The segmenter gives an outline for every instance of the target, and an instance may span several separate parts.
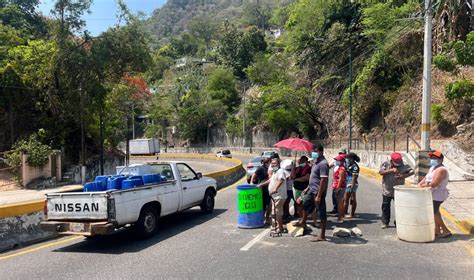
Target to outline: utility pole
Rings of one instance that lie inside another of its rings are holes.
[[[430,141],[431,119],[431,74],[432,52],[432,0],[425,0],[425,11],[424,48],[423,77],[422,111],[421,136],[421,149],[418,154],[416,165],[416,181],[420,181],[427,173],[429,168],[429,159],[428,154],[430,150]]]
[[[84,121],[84,104],[83,100],[82,83],[81,83],[79,88],[80,102],[80,112],[81,132],[81,154],[80,158],[81,164],[81,183],[84,184],[85,182],[85,142]]]
[[[431,73],[432,51],[432,5],[431,0],[425,0],[425,21],[424,44],[424,52],[423,75],[423,86],[422,109],[421,139],[421,150],[426,151],[430,150],[430,141],[431,119]]]
[[[246,111],[245,113],[246,100],[245,96],[246,94],[246,90],[245,81],[243,84],[243,147],[245,147],[246,141],[246,135],[245,130],[246,124],[245,126]]]
[[[99,122],[100,136],[99,134],[100,142],[100,175],[104,175],[104,135],[103,114],[103,105],[102,103],[99,114]]]
[[[352,149],[352,45],[349,49],[349,136],[348,151],[349,153]]]
[[[132,121],[131,119],[132,123],[132,139],[135,139],[135,118],[134,105],[132,102]]]

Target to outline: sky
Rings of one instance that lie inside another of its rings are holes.
[[[93,0],[93,3],[91,7],[91,14],[86,13],[83,18],[86,20],[87,25],[87,29],[91,34],[95,36],[108,29],[108,28],[116,23],[117,4],[115,0]],[[145,15],[150,16],[155,9],[159,8],[166,3],[166,0],[124,0],[130,10],[135,13],[141,11],[145,13]],[[54,6],[55,0],[40,0],[39,10],[45,15],[49,15],[52,8]]]

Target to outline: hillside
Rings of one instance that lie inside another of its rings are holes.
[[[168,0],[168,2],[159,9],[155,10],[150,18],[146,22],[147,27],[155,38],[161,42],[166,41],[170,38],[178,35],[185,31],[189,23],[194,19],[200,17],[204,17],[209,18],[217,22],[222,22],[225,20],[238,23],[242,22],[244,10],[251,7],[259,7],[264,14],[273,8],[283,6],[294,1],[292,0],[209,0],[205,1],[187,0]]]
[[[349,100],[352,95],[353,120],[353,137],[375,137],[387,134],[409,134],[418,139],[421,113],[421,90],[423,63],[423,22],[410,19],[424,14],[422,2],[413,0],[377,2],[369,1],[311,1],[307,0],[287,1],[169,1],[147,21],[147,26],[161,46],[156,52],[150,82],[163,89],[163,96],[152,105],[151,116],[156,117],[155,126],[147,130],[148,136],[164,135],[165,128],[176,127],[177,131],[169,141],[178,143],[229,145],[252,140],[255,145],[264,145],[257,135],[270,132],[278,139],[295,136],[317,140],[347,138],[349,119]],[[439,0],[434,7],[433,46],[433,136],[439,138],[456,138],[462,144],[467,142],[472,121],[472,112],[474,80],[472,74],[474,42],[474,33],[469,33],[471,21],[469,6],[458,6]],[[276,38],[268,34],[269,28],[285,26],[282,35]],[[191,63],[174,64],[176,60],[185,57],[200,58]],[[198,61],[202,58],[211,63],[203,67]]]

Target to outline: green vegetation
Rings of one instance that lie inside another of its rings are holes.
[[[21,166],[21,155],[24,154],[28,155],[27,162],[30,166],[35,167],[42,167],[48,162],[49,156],[52,152],[51,147],[42,143],[39,139],[42,130],[40,130],[40,133],[30,135],[28,139],[19,140],[13,145],[11,150],[6,154],[6,158],[9,165],[13,167],[17,167]]]
[[[441,70],[445,71],[450,72],[454,71],[456,69],[456,65],[455,62],[450,59],[447,55],[443,54],[437,54],[433,59],[433,64],[438,68]]]
[[[446,97],[447,99],[453,101],[451,100],[471,99],[471,101],[474,97],[474,83],[469,80],[464,79],[451,83],[449,83],[446,87]]]
[[[437,123],[440,124],[444,119],[442,114],[444,109],[444,106],[441,104],[432,104],[431,108],[431,112],[433,120]]]
[[[184,142],[200,144],[209,143],[211,130],[224,130],[230,138],[243,137],[251,130],[270,130],[284,137],[295,135],[311,139],[319,139],[340,135],[346,131],[350,88],[352,93],[355,129],[364,134],[380,127],[384,130],[386,117],[395,109],[399,114],[399,124],[415,127],[417,109],[415,97],[397,107],[407,90],[420,80],[423,49],[422,22],[407,19],[423,14],[423,0],[364,1],[314,0],[170,1],[146,20],[130,13],[123,3],[119,1],[121,25],[114,26],[96,38],[89,35],[81,18],[91,5],[91,0],[57,0],[52,18],[45,18],[36,11],[38,0],[0,0],[0,112],[10,146],[19,139],[24,139],[42,127],[46,131],[43,140],[53,148],[63,148],[70,162],[79,161],[81,120],[82,115],[86,135],[85,140],[89,154],[97,154],[102,130],[106,149],[113,149],[126,138],[133,116],[146,115],[151,124],[146,127],[145,136],[160,138],[163,144],[172,132],[174,138]],[[435,42],[442,50],[433,61],[438,68],[455,73],[462,67],[473,65],[474,33],[468,33],[463,9],[448,1],[435,1],[435,24],[439,24],[442,15],[447,13],[453,19],[446,24],[447,36],[436,36]],[[446,87],[446,98],[460,102],[472,99],[472,81],[462,79]],[[246,132],[243,132],[244,115]]]

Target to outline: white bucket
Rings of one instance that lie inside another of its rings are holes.
[[[395,212],[397,232],[398,238],[405,241],[414,242],[432,242],[435,238],[434,209],[433,211],[432,193],[430,188],[409,187],[403,186],[397,186],[395,189]]]

